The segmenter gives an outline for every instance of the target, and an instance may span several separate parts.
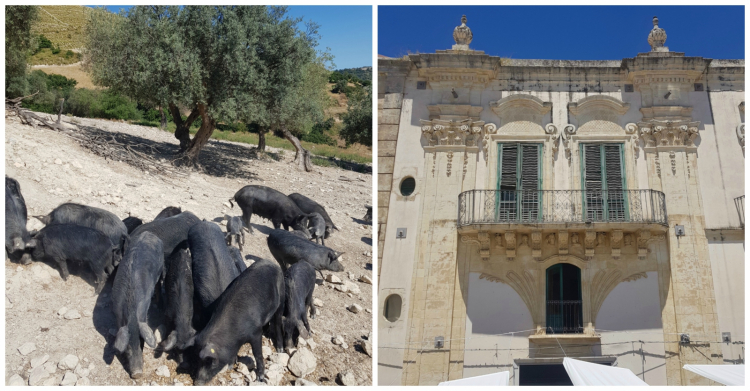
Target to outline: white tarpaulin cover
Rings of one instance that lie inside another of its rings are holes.
[[[728,386],[744,386],[744,365],[684,365],[683,368],[707,378]]]
[[[647,386],[649,385],[639,378],[631,371],[625,368],[620,368],[603,365],[572,359],[566,357],[563,361],[564,367],[574,386]]]
[[[509,371],[505,371],[492,374],[473,377],[439,383],[438,386],[508,386],[509,378]]]

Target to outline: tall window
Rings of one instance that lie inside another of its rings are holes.
[[[565,333],[582,333],[581,273],[579,268],[573,265],[564,263],[554,265],[548,268],[546,272],[546,316],[547,332],[556,334]]]
[[[498,145],[497,194],[496,202],[497,220],[511,220],[534,221],[540,219],[540,203],[542,183],[541,166],[542,149],[540,144],[512,143],[502,143]]]
[[[622,144],[595,144],[588,143],[582,144],[581,153],[581,169],[585,214],[587,220],[594,221],[612,221],[625,220],[628,212],[626,199],[624,167],[623,161]]]

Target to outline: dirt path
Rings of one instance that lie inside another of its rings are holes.
[[[7,118],[5,125],[6,174],[19,182],[28,207],[28,216],[46,214],[59,204],[70,201],[107,209],[122,218],[132,215],[149,222],[165,206],[178,206],[210,221],[217,221],[226,214],[241,215],[239,208],[229,208],[227,201],[240,188],[249,184],[263,184],[287,194],[298,192],[322,203],[339,229],[325,244],[344,253],[345,272],[332,273],[347,284],[359,287],[359,293],[343,293],[328,282],[316,286],[314,297],[322,301],[317,318],[310,321],[315,346],[312,351],[318,361],[315,371],[303,378],[321,385],[335,385],[337,375],[349,371],[357,384],[372,385],[372,360],[361,348],[372,331],[372,285],[358,281],[361,275],[371,278],[372,227],[360,220],[365,214],[364,204],[371,205],[371,176],[334,168],[318,168],[319,172],[308,174],[299,172],[289,163],[294,153],[268,148],[278,160],[254,158],[247,145],[212,140],[201,155],[202,173],[192,172],[187,180],[171,178],[169,182],[120,162],[112,161],[94,155],[71,139],[53,131],[21,125],[16,118]],[[114,338],[109,332],[116,327],[111,307],[111,277],[101,295],[94,297],[88,271],[74,268],[67,282],[62,281],[57,269],[40,262],[22,266],[5,259],[6,303],[5,374],[6,384],[29,380],[37,384],[59,385],[67,372],[75,373],[79,384],[104,385],[192,384],[192,377],[165,354],[144,347],[144,378],[131,380],[111,346]],[[166,155],[175,151],[178,145],[172,134],[150,128],[103,120],[72,119],[83,126],[90,126],[157,147]],[[273,225],[255,216],[253,220],[255,235],[247,234],[243,254],[248,264],[259,257],[273,259],[266,245],[266,236]],[[245,385],[253,375],[244,376],[233,367],[214,378],[212,385]],[[293,384],[296,379],[284,365],[276,365],[279,384]],[[149,322],[154,330],[164,321],[152,305]],[[155,370],[164,364],[169,369],[168,376],[158,376]],[[355,314],[346,308],[355,303],[367,310]],[[67,363],[73,368],[65,370],[68,355],[77,356],[78,362]],[[252,356],[247,343],[240,351],[240,356]],[[336,336],[341,336],[346,346],[331,343]],[[41,228],[41,224],[32,218],[28,228]],[[21,347],[30,348],[29,342],[35,344],[32,352],[18,352]],[[342,175],[353,181],[338,180]]]

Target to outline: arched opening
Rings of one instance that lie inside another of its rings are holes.
[[[399,294],[392,294],[386,298],[384,308],[384,316],[389,322],[393,322],[397,321],[400,317],[401,314],[402,300]]]
[[[571,264],[561,263],[549,267],[546,272],[546,325],[548,334],[570,334],[583,332],[582,311],[581,276],[581,269]]]

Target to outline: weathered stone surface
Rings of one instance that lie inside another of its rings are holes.
[[[25,380],[19,375],[15,374],[10,377],[7,385],[10,386],[26,386],[27,384]]]
[[[165,365],[161,365],[155,370],[155,374],[160,377],[164,377],[168,378],[170,377],[170,373],[169,368]]]
[[[72,372],[69,371],[64,374],[61,384],[60,382],[60,386],[73,386],[77,384],[78,379],[77,375]]]
[[[75,370],[76,366],[78,365],[79,359],[77,356],[70,354],[62,358],[58,364],[58,368],[59,368],[63,370],[71,370],[71,371]]]
[[[38,367],[34,368],[31,372],[29,376],[29,385],[33,386],[38,385],[49,376],[49,372],[46,371],[42,365]]]
[[[290,358],[288,354],[284,353],[273,353],[269,356],[272,363],[278,364],[282,366],[287,366],[288,363]]]
[[[337,379],[345,386],[354,386],[358,385],[355,377],[351,371],[347,370],[347,371],[340,373],[337,375]]]
[[[30,361],[30,364],[32,369],[44,364],[47,362],[50,356],[48,354],[44,354],[46,355],[36,357]]]
[[[24,344],[17,348],[18,352],[23,356],[24,356],[36,350],[36,345],[32,342],[28,342]]]
[[[291,358],[288,367],[290,371],[293,374],[298,377],[302,377],[314,371],[317,365],[317,359],[308,348],[299,348]]]

